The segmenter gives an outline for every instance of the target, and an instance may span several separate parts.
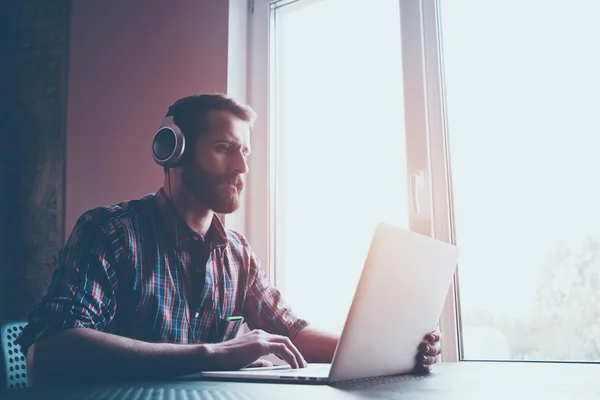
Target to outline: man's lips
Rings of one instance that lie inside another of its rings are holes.
[[[242,190],[244,186],[243,180],[242,182],[241,180],[231,181],[228,180],[221,183],[230,187],[235,187],[238,191],[238,192]]]

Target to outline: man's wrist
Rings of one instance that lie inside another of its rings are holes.
[[[205,370],[209,370],[214,368],[214,361],[217,356],[217,347],[213,344],[199,344],[194,346],[192,353],[193,356],[191,361],[197,370],[201,371]]]

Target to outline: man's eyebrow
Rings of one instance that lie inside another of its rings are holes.
[[[218,142],[227,143],[234,143],[239,144],[240,142],[238,138],[235,135],[227,133],[228,134],[215,135],[218,136],[211,141],[214,143],[220,143]]]
[[[251,150],[250,146],[242,146],[241,142],[235,138],[221,138],[212,141],[212,144],[221,144],[219,143],[234,145],[242,148],[246,153],[250,153],[252,151]]]

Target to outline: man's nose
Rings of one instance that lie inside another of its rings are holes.
[[[241,175],[248,173],[249,169],[246,157],[241,151],[236,154],[234,168],[234,172]]]

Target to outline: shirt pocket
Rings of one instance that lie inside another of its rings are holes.
[[[239,331],[239,330],[244,322],[244,320],[240,319],[228,321],[224,318],[221,318],[219,322],[219,332],[224,332],[220,338],[222,342],[227,341],[235,338]]]

